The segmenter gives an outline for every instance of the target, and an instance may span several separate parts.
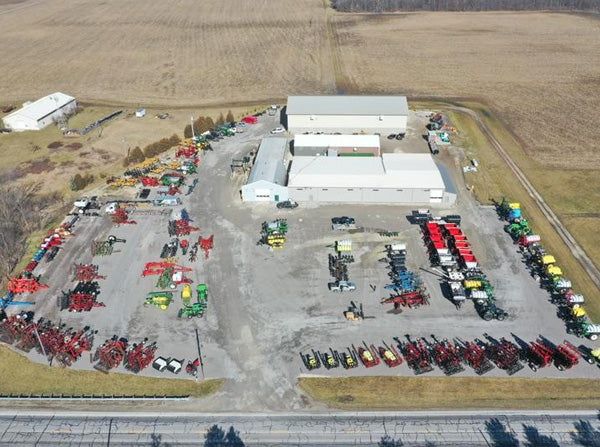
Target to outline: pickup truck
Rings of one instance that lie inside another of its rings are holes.
[[[329,290],[335,292],[339,292],[352,291],[356,290],[356,284],[352,282],[344,281],[337,281],[335,282],[330,282],[328,285]]]

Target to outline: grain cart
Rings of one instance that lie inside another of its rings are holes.
[[[352,348],[356,358],[357,356],[366,368],[377,366],[381,361],[377,354],[377,352],[374,348],[374,346],[370,349],[364,341],[363,342],[364,347],[359,346],[358,350],[353,344]]]
[[[552,350],[547,347],[543,342],[538,339],[534,342],[532,342],[522,349],[522,359],[527,362],[530,368],[534,371],[536,371],[541,368],[551,365],[553,361],[553,355]]]
[[[149,343],[145,340],[139,343],[131,345],[126,351],[124,364],[125,368],[136,374],[151,364],[157,349],[156,343]]]
[[[486,342],[478,341],[484,348],[487,356],[497,367],[506,371],[508,375],[512,375],[521,370],[523,366],[520,361],[521,355],[518,346],[504,338],[499,341],[494,339],[485,333],[484,335],[488,341]]]
[[[111,338],[106,340],[96,351],[93,358],[93,362],[97,362],[94,368],[102,372],[107,373],[109,370],[119,366],[123,362],[128,346],[128,340],[124,338],[119,338],[116,334]]]
[[[313,350],[312,351],[312,356],[310,353],[304,354],[300,351],[300,355],[307,370],[311,371],[315,369],[317,369],[321,366],[321,362],[318,353]]]
[[[456,338],[456,344],[458,347],[459,353],[463,362],[471,367],[477,375],[482,375],[492,370],[494,367],[487,357],[483,349],[475,343],[470,341],[466,342]]]
[[[331,352],[317,352],[322,364],[326,369],[330,369],[339,367],[340,363],[339,357],[339,353],[331,348],[328,350]]]
[[[427,348],[421,340],[413,342],[407,334],[406,336],[408,342],[402,343],[400,339],[396,337],[393,338],[398,344],[405,359],[408,365],[413,371],[415,375],[424,374],[433,371],[431,354]]]
[[[563,371],[569,369],[578,364],[581,355],[578,349],[570,343],[568,341],[564,340],[563,344],[555,347],[553,354],[554,356],[554,361],[556,366],[559,371]]]
[[[387,345],[386,341],[382,341],[383,346],[379,346],[377,349],[373,343],[370,347],[370,350],[377,353],[381,359],[385,362],[388,367],[394,367],[398,366],[402,364],[402,358],[396,349]]]
[[[144,305],[146,307],[150,306],[154,306],[159,308],[165,311],[173,300],[173,296],[172,292],[164,291],[159,292],[149,292],[145,300]]]
[[[450,376],[458,373],[464,371],[464,369],[461,364],[461,359],[457,348],[448,340],[438,340],[432,335],[434,342],[433,344],[429,344],[428,342],[424,341],[429,347],[430,352],[436,365],[443,371],[446,376]]]

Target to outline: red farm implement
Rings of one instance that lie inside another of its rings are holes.
[[[162,275],[166,270],[170,269],[174,272],[191,272],[192,270],[191,268],[169,262],[148,262],[142,274],[143,277],[153,275]]]
[[[140,182],[141,180],[143,186],[148,187],[156,187],[160,186],[160,182],[158,178],[146,176],[142,176],[141,178],[140,176]]]
[[[431,354],[436,365],[443,371],[445,375],[450,376],[458,373],[464,371],[459,353],[457,349],[450,341],[446,340],[437,341],[433,335],[434,343],[429,347]]]
[[[115,335],[111,339],[107,339],[96,351],[94,355],[93,361],[98,363],[93,367],[96,369],[103,372],[107,372],[112,369],[118,366],[123,362],[128,346],[128,341]]]
[[[144,341],[133,345],[126,350],[124,364],[125,368],[137,374],[151,364],[157,349],[156,343],[152,343],[148,344],[146,339]]]
[[[407,334],[407,342],[403,343],[396,337],[394,338],[400,347],[405,360],[410,368],[414,371],[415,375],[423,374],[433,370],[431,354],[425,345],[422,340],[412,342]]]
[[[98,307],[106,307],[103,303],[97,301],[97,298],[100,292],[99,286],[97,282],[79,282],[74,289],[64,293],[57,298],[57,304],[60,310],[64,310],[68,309],[71,312],[91,311],[91,309]]]
[[[169,221],[168,226],[168,232],[170,236],[183,236],[188,235],[192,232],[201,230],[200,228],[191,226],[189,219],[180,219],[176,220]]]
[[[554,350],[554,359],[556,367],[561,371],[569,369],[578,364],[581,355],[578,349],[569,342],[565,340],[562,345],[556,346]]]
[[[21,312],[21,313],[8,316],[2,311],[1,312],[3,317],[0,323],[0,340],[5,343],[12,344],[17,341],[21,340],[21,336],[25,329],[33,320],[33,312]]]
[[[471,341],[467,342],[463,342],[457,339],[456,342],[462,361],[471,367],[477,375],[482,375],[492,370],[494,367],[487,357],[485,351],[477,344]]]
[[[22,327],[20,335],[20,339],[16,346],[19,349],[23,351],[28,352],[35,348],[39,347],[39,341],[37,335],[37,324],[33,321],[29,321],[26,325]]]
[[[15,294],[30,293],[34,293],[42,289],[46,289],[50,286],[39,284],[39,278],[31,275],[23,275],[20,277],[10,279],[7,287],[10,293]]]
[[[499,368],[505,370],[508,375],[512,375],[524,368],[519,358],[521,357],[519,348],[513,343],[503,338],[499,341],[485,334],[484,335],[488,341],[484,343],[482,341],[487,357]]]
[[[97,279],[106,279],[106,276],[99,275],[98,270],[98,265],[90,264],[75,264],[73,269],[74,273],[73,280],[79,282],[91,282]]]
[[[374,347],[369,348],[363,340],[364,347],[359,346],[358,350],[353,344],[352,348],[357,356],[365,367],[368,368],[373,367],[379,365],[381,361]]]
[[[553,361],[553,354],[551,349],[546,346],[543,342],[538,339],[526,346],[523,350],[523,358],[527,361],[530,368],[534,371],[536,371],[541,368],[551,365]]]
[[[211,237],[205,238],[204,238],[200,236],[198,240],[198,243],[200,247],[203,251],[205,256],[205,260],[209,258],[210,249],[211,251],[213,248],[214,235],[209,236]]]
[[[134,220],[128,220],[128,214],[126,210],[118,208],[111,216],[111,217],[113,224],[117,225],[128,224],[136,224],[138,223]]]
[[[49,321],[43,320],[38,321],[38,332],[41,343],[40,351],[44,353],[50,358],[54,358],[60,363],[65,366],[69,366],[79,358],[86,351],[90,351],[93,343],[93,338],[94,332],[87,327],[82,330],[66,329],[60,326],[55,325]]]
[[[192,158],[196,156],[197,155],[197,151],[194,145],[190,145],[186,147],[179,147],[176,152],[175,156],[178,158],[184,157],[187,158]]]
[[[382,342],[383,346],[379,346],[377,350],[374,345],[370,346],[371,351],[378,353],[381,359],[385,362],[388,367],[394,367],[398,366],[402,364],[402,358],[398,351],[393,347],[388,346],[383,340]]]
[[[388,304],[392,303],[397,310],[400,306],[405,307],[413,308],[417,308],[423,305],[429,305],[429,296],[423,291],[419,290],[419,291],[408,292],[396,295],[393,295],[387,298],[385,298],[380,302],[383,304]]]

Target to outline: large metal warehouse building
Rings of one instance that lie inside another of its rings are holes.
[[[300,134],[295,136],[293,144],[293,155],[296,156],[365,156],[380,156],[380,138],[376,135],[329,135],[325,134],[317,135],[308,135]]]
[[[241,192],[243,201],[283,201],[288,200],[288,190],[286,186],[286,168],[284,162],[287,144],[287,138],[266,138],[261,141],[256,158],[252,167],[247,183],[242,187]]]
[[[288,187],[290,198],[297,201],[322,202],[356,202],[394,203],[453,204],[456,200],[456,194],[452,192],[452,188],[447,188],[438,168],[430,154],[421,154],[404,153],[400,154],[384,154],[380,157],[359,158],[353,157],[294,157],[289,175]]]
[[[408,113],[408,104],[405,96],[356,96],[335,95],[331,96],[289,96],[286,110],[288,131],[296,135],[312,131],[317,132],[350,134],[354,133],[381,134],[402,133],[406,132]]]
[[[10,114],[3,118],[4,126],[14,131],[41,130],[54,122],[55,120],[75,111],[77,104],[75,98],[59,92],[57,92],[30,103],[25,103],[22,108]]]

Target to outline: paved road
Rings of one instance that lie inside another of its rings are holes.
[[[508,165],[520,182],[537,204],[545,216],[564,242],[570,249],[573,254],[583,267],[600,290],[600,271],[589,257],[585,251],[577,242],[543,198],[528,179],[521,169],[517,165],[506,150],[501,145],[476,112],[468,108],[462,107],[450,107],[450,108],[467,114],[476,121],[480,129],[488,138],[501,157]]]
[[[325,445],[404,446],[575,446],[600,446],[600,424],[598,412],[579,411],[575,412],[507,412],[503,413],[485,412],[471,413],[465,412],[353,413],[299,414],[220,414],[212,415],[139,413],[135,414],[111,413],[0,412],[0,445],[37,446],[55,445],[100,446],[139,445],[166,446],[203,445],[207,446],[226,445],[232,446],[285,445],[321,446]]]

